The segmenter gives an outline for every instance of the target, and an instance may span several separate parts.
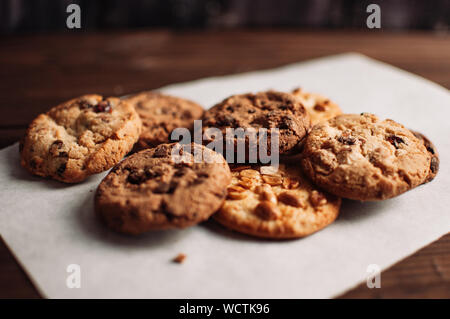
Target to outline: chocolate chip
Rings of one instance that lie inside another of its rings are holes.
[[[98,113],[103,112],[107,112],[111,113],[112,112],[112,108],[109,102],[110,101],[102,101],[93,107],[94,112]]]
[[[169,187],[169,188],[166,192],[166,193],[171,194],[173,194],[178,185],[178,181],[176,180],[171,180]]]
[[[204,182],[205,180],[209,178],[209,174],[208,173],[200,172],[202,173],[198,173],[195,179],[196,180],[193,180],[192,184],[200,184]]]
[[[347,145],[354,145],[356,143],[356,139],[355,138],[350,136],[350,137],[339,136],[337,139],[340,143]]]
[[[65,171],[66,169],[66,165],[68,164],[64,163],[60,165],[56,172],[58,175],[62,175]]]
[[[136,185],[138,185],[146,181],[147,179],[145,175],[137,172],[131,172],[128,177],[127,180],[129,183]]]
[[[61,140],[57,140],[55,141],[54,141],[51,147],[56,147],[57,149],[61,149],[63,145],[63,142]]]
[[[145,172],[145,175],[147,179],[153,178],[161,176],[161,172],[155,171],[151,169],[147,169]]]
[[[249,109],[247,112],[250,114],[252,114],[256,112],[254,109]]]
[[[386,137],[386,140],[392,144],[397,149],[398,149],[400,144],[406,144],[404,140],[402,138],[395,135],[388,135],[390,136]]]
[[[188,170],[186,167],[182,167],[182,168],[177,169],[174,174],[174,176],[179,177],[180,177],[186,174]]]
[[[437,172],[439,167],[439,163],[436,157],[432,157],[430,167],[430,169],[433,174]]]
[[[184,111],[183,112],[181,118],[184,119],[190,119],[192,118],[192,114],[191,111],[187,110],[186,110]]]
[[[321,112],[324,112],[326,109],[325,105],[328,104],[324,102],[323,104],[317,104],[314,106],[314,110]]]
[[[435,151],[433,147],[429,146],[426,147],[426,148],[428,152],[429,152],[434,155],[435,153]]]
[[[86,101],[82,101],[81,103],[80,101],[80,109],[88,109],[93,107],[93,105]]]
[[[61,140],[55,140],[51,145],[49,149],[49,152],[52,156],[57,157],[68,157],[68,153],[64,151],[63,152],[64,144]]]
[[[236,119],[233,117],[229,115],[223,115],[217,120],[217,124],[220,126],[235,126],[236,124]]]

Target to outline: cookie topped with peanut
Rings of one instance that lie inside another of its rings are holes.
[[[338,115],[342,114],[340,107],[335,103],[326,97],[319,94],[308,92],[300,88],[296,88],[290,93],[293,95],[301,102],[306,109],[310,117],[312,125],[314,125],[320,122],[325,121],[334,117]]]
[[[227,198],[220,210],[213,216],[218,222],[231,229],[254,236],[268,238],[291,238],[304,237],[325,227],[334,221],[338,215],[341,202],[340,198],[325,193],[313,186],[302,174],[298,166],[287,164],[280,164],[278,168],[270,166],[238,166],[232,167],[232,181],[227,190]]]

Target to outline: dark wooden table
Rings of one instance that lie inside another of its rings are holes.
[[[32,36],[2,37],[0,43],[0,106],[2,113],[0,121],[0,148],[18,141],[27,125],[35,116],[60,102],[85,93],[98,93],[106,95],[121,95],[126,93],[157,88],[167,84],[192,80],[209,76],[223,75],[273,67],[323,56],[352,51],[359,52],[417,74],[440,84],[446,88],[450,88],[450,36],[443,34],[419,33],[388,33],[375,31],[303,32],[288,30],[278,31],[174,32],[162,30],[146,32],[88,34],[68,31],[62,34]],[[383,272],[381,289],[368,289],[364,283],[343,295],[342,298],[413,298],[417,297],[450,298],[450,233],[442,238]],[[38,293],[4,244],[0,241],[0,297],[39,298]]]

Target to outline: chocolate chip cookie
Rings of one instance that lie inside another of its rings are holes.
[[[281,164],[277,170],[270,166],[255,167],[237,166],[232,169],[233,178],[228,190],[227,198],[220,210],[213,216],[216,221],[233,230],[258,237],[271,238],[295,238],[307,236],[325,227],[334,221],[338,215],[341,201],[338,197],[322,192],[310,183],[302,174],[300,169],[295,165]]]
[[[263,128],[268,130],[267,144],[269,153],[272,144],[270,128],[279,128],[279,154],[286,154],[292,152],[301,140],[306,134],[311,125],[309,117],[305,108],[300,101],[291,94],[272,91],[267,91],[254,94],[248,93],[249,94],[236,95],[229,97],[205,112],[203,119],[203,132],[206,133],[209,128],[219,128],[225,139],[227,128],[240,128],[247,129],[251,128],[257,130]],[[204,134],[206,138],[206,142],[210,142],[215,139],[208,138],[208,134]],[[237,139],[235,136],[231,142],[237,145]],[[248,149],[248,140],[245,141]]]
[[[327,121],[314,126],[305,141],[301,161],[303,169],[313,182],[325,190],[338,196],[363,201],[387,199],[396,196],[421,184],[428,178],[430,172],[431,156],[421,140],[402,125],[390,120],[382,120],[371,113],[341,115]]]
[[[310,93],[305,91],[300,88],[297,88],[292,91],[292,94],[298,98],[307,110],[311,119],[312,125],[314,125],[322,121],[325,121],[334,117],[338,115],[342,114],[340,107],[329,99],[325,97],[315,93]]]
[[[411,130],[412,133],[420,140],[421,140],[431,157],[430,167],[430,171],[425,183],[427,183],[433,180],[436,176],[439,170],[439,163],[440,165],[439,155],[435,146],[434,145],[426,136],[419,132]]]
[[[201,145],[192,143],[181,146],[177,143],[159,145],[155,148],[143,150],[130,156],[114,167],[99,185],[95,197],[95,207],[96,211],[103,221],[111,228],[116,231],[129,234],[139,234],[150,230],[188,227],[208,219],[221,205],[226,196],[226,189],[231,179],[230,169],[224,158],[219,154]]]
[[[80,182],[90,175],[102,172],[110,168],[120,161],[132,148],[139,136],[142,126],[139,116],[131,105],[116,98],[105,98],[99,95],[85,95],[61,104],[42,114],[32,121],[20,145],[21,165],[33,174],[69,183]]]
[[[125,99],[125,100],[133,105],[141,118],[143,123],[143,130],[138,141],[135,146],[135,151],[156,146],[163,143],[168,143],[172,131],[176,128],[187,128],[192,131],[194,120],[202,118],[203,108],[198,104],[188,100],[155,92],[143,92],[138,94]]]

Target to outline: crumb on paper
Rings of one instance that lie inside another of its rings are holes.
[[[173,262],[180,264],[184,262],[186,258],[186,255],[182,253],[178,254],[173,260]]]

